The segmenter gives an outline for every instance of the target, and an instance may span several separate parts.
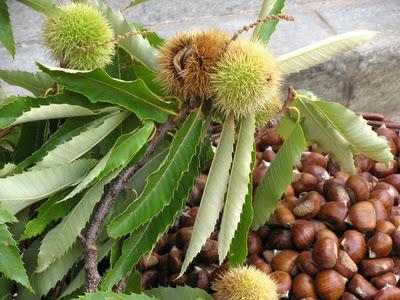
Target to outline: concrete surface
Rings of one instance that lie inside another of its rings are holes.
[[[383,113],[389,117],[400,120],[400,83],[400,0],[287,0],[285,13],[292,15],[297,19],[294,23],[280,22],[270,44],[274,52],[279,55],[336,34],[359,29],[377,30],[381,34],[369,43],[326,63],[290,76],[286,79],[286,83],[298,88],[310,89],[327,99],[338,101],[357,111],[365,111]],[[196,28],[218,27],[231,33],[256,19],[262,0],[151,0],[124,11],[125,15],[129,21],[141,23],[165,37],[169,37],[181,31]],[[4,49],[0,47],[0,69],[21,69],[30,71],[35,70],[34,61],[52,63],[41,43],[40,31],[44,19],[41,15],[14,0],[8,0],[17,44],[17,58],[13,61]],[[105,2],[114,8],[123,9],[130,1],[110,0]],[[5,85],[4,90],[9,93],[23,93],[21,89]],[[56,1],[60,3],[67,1]]]

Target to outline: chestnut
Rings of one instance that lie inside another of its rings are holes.
[[[303,167],[302,172],[310,174],[316,177],[318,181],[324,181],[329,179],[330,178],[329,174],[326,170],[326,169],[318,165],[305,165],[307,166]]]
[[[297,271],[297,265],[296,263],[298,255],[298,252],[291,250],[281,250],[283,251],[278,251],[276,255],[272,258],[271,262],[271,266],[274,271],[284,271],[288,273],[293,276]]]
[[[194,226],[195,221],[198,213],[199,207],[195,206],[196,207],[189,207],[184,210],[183,211],[179,221],[180,227],[190,227]]]
[[[397,275],[392,272],[389,272],[384,274],[371,278],[371,283],[378,289],[384,288],[386,285],[396,286],[399,279],[399,275]]]
[[[367,259],[362,260],[360,264],[360,268],[361,274],[362,274],[367,277],[373,277],[392,271],[392,270],[394,266],[394,262],[392,258],[387,257],[385,258],[381,258],[373,259],[365,260]]]
[[[377,190],[372,190],[370,194],[370,199],[376,199],[381,201],[387,210],[394,206],[394,196],[387,190],[379,189]]]
[[[157,270],[149,270],[142,273],[141,280],[141,285],[143,289],[149,289],[156,286],[158,281],[159,273]]]
[[[295,222],[295,218],[294,214],[287,208],[281,206],[276,209],[274,213],[269,220],[268,224],[273,225],[279,225],[286,228],[289,228],[290,223]]]
[[[366,254],[367,250],[366,242],[363,234],[355,230],[349,230],[345,232],[344,232],[342,236],[342,239],[340,244],[343,250],[347,252],[348,254],[356,264],[357,264],[363,260]]]
[[[355,295],[361,298],[362,299],[373,299],[376,294],[377,294],[378,290],[360,274],[355,274],[351,280],[348,285],[348,290]]]
[[[186,250],[188,246],[192,236],[193,227],[182,227],[184,228],[180,228],[176,233],[176,245],[181,249]]]
[[[374,206],[368,201],[360,201],[351,206],[348,217],[349,218],[345,221],[356,228],[361,231],[371,231],[375,229],[376,223],[376,216]]]
[[[296,247],[300,249],[304,249],[308,248],[313,244],[316,233],[314,228],[313,225],[309,222],[305,220],[296,220],[298,221],[294,222],[291,228],[291,238],[293,243]]]
[[[264,225],[260,227],[256,232],[259,237],[263,240],[266,240],[268,237],[270,232],[270,228],[266,225]]]
[[[345,292],[340,298],[340,300],[358,300],[359,298],[352,294],[348,292]]]
[[[384,182],[385,182],[391,185],[396,188],[399,193],[400,191],[400,174],[393,174],[384,178]]]
[[[347,206],[349,206],[351,199],[350,195],[349,194],[345,187],[339,184],[335,183],[328,185],[327,184],[327,180],[324,185],[324,189],[325,193],[326,196],[329,201],[342,202]]]
[[[335,266],[332,268],[344,277],[348,278],[352,278],[354,274],[356,274],[358,270],[358,268],[356,264],[355,263],[345,251],[339,249],[338,253],[338,257]]]
[[[205,264],[210,264],[217,263],[218,261],[218,242],[214,240],[210,239],[207,239],[206,243],[202,246],[201,250],[198,256],[199,261]]]
[[[254,266],[259,270],[266,274],[268,274],[272,273],[272,269],[270,265],[263,261],[259,261],[255,263],[254,262]]]
[[[349,194],[351,198],[355,201],[367,201],[369,198],[369,185],[367,181],[362,177],[358,175],[353,175],[351,176],[350,176],[345,185],[345,187]]]
[[[305,273],[299,273],[293,280],[291,294],[294,300],[299,300],[307,298],[308,299],[313,298],[311,299],[316,299],[317,297],[316,291],[315,291],[313,279],[307,274]]]
[[[151,268],[159,264],[159,256],[157,253],[153,253],[150,255],[144,255],[140,258],[139,263],[138,269],[141,271],[143,271]]]
[[[269,165],[269,163],[265,163],[263,162],[254,169],[252,177],[253,177],[253,184],[254,186],[258,186],[262,180],[268,169]]]
[[[346,225],[345,221],[348,215],[349,211],[345,203],[341,202],[337,202],[331,201],[332,202],[328,202],[322,206],[319,215],[319,219],[335,230],[340,231],[341,231],[345,230],[347,226]]]
[[[197,266],[195,266],[193,272],[188,275],[187,282],[183,283],[183,284],[187,283],[190,286],[195,288],[199,288],[207,290],[209,287],[209,280],[207,271]]]
[[[311,276],[313,276],[319,272],[319,268],[315,265],[315,263],[312,259],[312,252],[309,250],[305,250],[298,255],[297,260],[297,264],[299,268],[302,272],[306,273]]]
[[[381,220],[386,220],[388,217],[388,212],[382,201],[375,199],[370,199],[369,202],[374,206],[376,218],[376,222],[383,221]]]
[[[248,234],[247,241],[248,255],[259,254],[259,256],[262,252],[263,248],[263,244],[261,238],[255,232],[251,231]]]
[[[292,186],[296,194],[313,190],[317,185],[318,181],[316,177],[313,175],[306,173],[294,173],[293,175],[292,182]]]
[[[312,191],[305,194],[301,197],[300,198],[294,206],[292,210],[294,214],[298,217],[305,219],[310,219],[316,216],[320,211],[321,205],[323,205],[325,202],[324,198],[318,193],[314,191]]]
[[[398,166],[398,162],[394,160],[395,161],[390,161],[388,164],[380,162],[375,163],[372,169],[371,170],[371,174],[372,174],[378,178],[380,179],[390,175],[395,175],[397,174],[393,174],[397,172]]]
[[[321,271],[316,275],[315,282],[315,288],[319,297],[323,300],[336,300],[340,298],[343,294],[345,290],[346,279],[338,273],[332,269],[330,270],[325,270]]]
[[[356,168],[357,167],[359,167],[362,172],[367,172],[373,167],[374,163],[374,161],[370,159],[363,155],[359,154],[359,155],[354,156],[354,160]]]
[[[262,154],[262,160],[269,162],[272,162],[276,156],[276,153],[273,151],[271,146],[270,145],[267,149],[266,148]]]
[[[276,271],[270,274],[270,275],[273,280],[277,283],[277,292],[278,294],[280,299],[283,298],[287,298],[289,297],[289,293],[292,288],[292,281],[291,277],[287,272],[283,271]]]
[[[329,238],[333,240],[336,244],[339,244],[339,239],[334,232],[329,229],[323,229],[319,231],[318,231],[316,235],[316,241],[318,241],[325,238]]]
[[[393,245],[392,238],[387,234],[377,232],[379,233],[375,233],[368,241],[367,244],[369,256],[369,258],[380,258],[388,256],[391,253]]]
[[[375,232],[381,232],[390,235],[394,232],[396,228],[392,222],[385,220],[383,221],[381,221],[377,222],[377,224],[375,228]]]
[[[297,205],[299,199],[293,195],[291,196],[286,196],[279,202],[277,207],[284,207],[292,211],[295,205]]]
[[[315,262],[317,266],[327,269],[333,268],[336,263],[336,262],[338,255],[338,248],[336,242],[329,238],[323,238],[325,239],[318,240],[314,245],[314,247],[312,253],[312,258],[314,262]]]
[[[373,192],[375,190],[384,190],[388,192],[394,199],[394,203],[400,204],[396,202],[398,202],[400,198],[400,194],[398,190],[392,185],[386,182],[380,181],[382,182],[378,182],[373,188]]]
[[[375,128],[375,132],[382,138],[383,137],[388,140],[392,140],[393,142],[397,143],[397,142],[399,138],[398,134],[393,130],[389,128],[386,127],[386,125],[383,125],[376,129]]]
[[[327,169],[328,165],[328,161],[326,157],[320,153],[314,152],[304,152],[301,157],[301,161],[303,168],[304,168],[310,165],[316,165],[320,166],[325,169]]]
[[[388,286],[386,287],[381,289],[376,295],[374,299],[375,300],[395,300],[400,299],[400,290],[398,287]]]
[[[170,251],[168,255],[168,270],[172,273],[179,273],[181,269],[183,262],[183,255],[182,251],[175,246],[170,250]]]
[[[291,232],[290,230],[280,229],[276,229],[272,230],[268,238],[267,245],[273,249],[279,249],[277,250],[286,249],[293,249],[293,245],[291,239]]]
[[[393,232],[391,236],[393,243],[393,248],[396,254],[399,255],[400,255],[400,227],[396,227],[398,228]]]
[[[185,285],[189,278],[188,274],[184,274],[181,276],[179,276],[179,273],[174,273],[176,274],[172,274],[169,278],[169,285],[172,287],[181,286]]]

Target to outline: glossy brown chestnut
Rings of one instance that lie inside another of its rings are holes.
[[[325,169],[327,169],[328,165],[328,161],[326,157],[320,153],[314,152],[304,152],[301,157],[301,161],[303,168],[304,168],[309,165],[318,165]]]
[[[336,242],[329,238],[323,238],[325,239],[318,240],[314,245],[314,247],[312,253],[312,258],[315,263],[319,267],[327,269],[333,268],[336,263],[336,262],[338,255],[338,248]]]
[[[356,155],[354,158],[355,166],[361,168],[359,169],[363,172],[367,172],[371,169],[374,164],[374,161],[370,159],[365,156],[360,154],[361,155]]]
[[[380,258],[388,256],[391,253],[393,245],[392,238],[387,234],[377,232],[379,233],[375,233],[368,241],[367,244],[369,256],[369,258]]]
[[[365,239],[363,234],[355,230],[349,230],[345,232],[344,232],[342,236],[342,239],[340,244],[343,250],[347,252],[347,254],[351,257],[353,261],[357,264],[363,260],[365,256],[367,251],[367,247]]]
[[[199,261],[205,264],[210,264],[217,263],[218,261],[218,242],[214,240],[210,239],[207,239],[206,243],[202,246],[201,250],[198,256]]]
[[[307,166],[303,167],[302,172],[311,174],[311,175],[315,176],[318,180],[319,181],[324,181],[329,179],[330,178],[329,174],[326,170],[326,169],[318,165],[305,165]]]
[[[386,182],[380,181],[382,182],[378,182],[373,188],[373,190],[384,190],[388,192],[394,199],[394,203],[397,205],[400,198],[400,194],[398,190],[392,185]]]
[[[180,223],[180,227],[190,227],[194,226],[195,221],[198,213],[199,207],[195,206],[196,207],[189,207],[187,208],[183,211],[179,221]]]
[[[400,193],[400,174],[393,174],[391,175],[390,175],[385,178],[384,177],[384,182],[385,182],[391,185],[396,188],[399,193]]]
[[[317,178],[313,175],[306,173],[294,173],[293,175],[292,182],[292,186],[296,194],[301,194],[299,193],[307,192],[312,190],[316,187],[318,182]]]
[[[268,237],[270,232],[270,228],[266,225],[264,225],[260,227],[256,232],[259,237],[263,240],[266,240]]]
[[[336,300],[340,298],[343,294],[345,290],[346,279],[334,270],[324,270],[319,272],[316,276],[315,281],[315,288],[319,297],[323,300]]]
[[[316,233],[314,227],[309,221],[303,220],[297,220],[292,224],[291,231],[291,235],[292,241],[296,248],[303,249],[309,248],[313,243],[315,238]]]
[[[292,287],[292,279],[290,275],[286,272],[282,271],[276,271],[270,274],[270,275],[273,280],[277,283],[277,292],[278,294],[280,299],[283,298],[287,298],[289,297],[289,293]]]
[[[293,196],[286,196],[279,202],[278,207],[284,207],[292,211],[295,205],[297,205],[297,204],[299,200],[297,197]]]
[[[269,220],[268,224],[273,225],[279,225],[286,228],[289,228],[290,224],[294,222],[295,221],[295,217],[293,213],[289,209],[285,207],[279,206]]]
[[[345,292],[340,298],[340,300],[358,300],[359,298],[352,294],[348,292]]]
[[[350,205],[351,198],[347,191],[345,187],[339,184],[335,183],[331,184],[326,188],[325,189],[326,184],[326,180],[324,187],[325,194],[327,198],[329,201],[342,202],[348,206]]]
[[[339,239],[333,231],[329,229],[322,229],[316,233],[316,239],[314,240],[318,241],[325,238],[329,238],[333,240],[336,244],[339,244]]]
[[[272,273],[272,267],[270,265],[263,261],[258,261],[260,262],[256,262],[254,265],[256,268],[266,274],[268,274]]]
[[[141,285],[143,289],[149,289],[156,286],[158,281],[159,273],[157,270],[149,270],[142,273],[141,280]]]
[[[170,250],[170,251],[168,255],[168,270],[172,273],[179,273],[181,269],[183,261],[183,256],[182,251],[175,246]]]
[[[299,268],[303,273],[307,273],[308,275],[313,276],[317,274],[320,270],[319,269],[315,264],[315,263],[312,259],[312,253],[310,250],[306,250],[302,252],[301,252],[297,258],[297,264]]]
[[[180,228],[176,233],[176,245],[181,249],[187,249],[188,246],[192,236],[193,228],[194,227],[182,227],[184,228]]]
[[[357,265],[354,262],[346,252],[342,250],[338,250],[338,257],[335,266],[332,268],[344,277],[348,278],[349,279],[351,278],[357,273],[358,269]]]
[[[248,234],[247,240],[248,254],[249,255],[251,255],[256,254],[261,255],[263,248],[263,244],[261,238],[255,232],[251,231]]]
[[[378,290],[360,274],[356,274],[351,280],[348,285],[348,290],[352,293],[358,297],[362,299],[373,299],[376,294],[377,294]]]
[[[386,221],[381,221],[377,222],[377,224],[375,228],[375,232],[380,232],[385,233],[389,235],[390,235],[394,232],[396,228],[392,222],[385,220]]]
[[[281,250],[283,251],[280,251],[272,258],[271,262],[271,266],[274,272],[275,271],[284,271],[291,275],[292,276],[296,274],[297,270],[297,264],[296,264],[299,253],[293,250]]]
[[[369,202],[373,205],[375,210],[376,220],[377,224],[380,221],[386,220],[388,217],[388,212],[382,201],[381,201],[377,199],[370,199]]]
[[[360,264],[360,273],[362,274],[366,277],[374,277],[392,271],[394,266],[394,262],[392,258],[388,257],[384,257],[386,258],[371,259],[367,260],[365,258]]]
[[[393,243],[393,248],[396,254],[399,255],[400,255],[400,227],[396,227],[398,228],[393,232],[391,236]]]
[[[351,206],[348,217],[346,221],[351,225],[356,228],[360,231],[373,231],[376,226],[376,216],[374,206],[368,201],[360,201]]]
[[[384,288],[386,285],[396,286],[399,279],[399,275],[397,275],[392,272],[389,272],[384,274],[371,278],[371,283],[378,289]]]
[[[387,210],[394,206],[394,197],[388,190],[384,190],[380,189],[381,190],[372,190],[370,194],[370,199],[376,199],[381,201]]]
[[[298,217],[305,219],[310,219],[316,216],[320,211],[321,205],[325,204],[325,199],[318,193],[314,191],[312,191],[303,195],[297,202],[292,209],[293,213]]]
[[[291,239],[291,235],[290,230],[282,229],[273,229],[275,230],[271,230],[271,232],[268,238],[267,245],[272,249],[276,249],[280,250],[285,249],[293,249],[293,245]]]
[[[371,174],[372,174],[378,178],[380,179],[396,173],[396,172],[398,168],[398,162],[396,161],[392,161],[388,163],[376,162],[371,170]]]
[[[376,295],[374,299],[375,300],[396,300],[400,299],[400,289],[397,287],[392,287],[388,286],[388,287],[381,289]]]
[[[292,285],[291,296],[292,296],[294,300],[299,300],[307,298],[307,299],[311,298],[316,299],[317,295],[314,287],[314,283],[312,277],[305,273],[300,273],[294,277]]]
[[[141,271],[143,271],[151,268],[159,264],[159,256],[157,253],[153,253],[150,255],[144,255],[140,258],[139,263],[138,269]]]
[[[325,222],[328,226],[332,228],[336,231],[344,231],[347,227],[345,221],[348,215],[349,211],[345,203],[332,201],[328,202],[322,206],[319,215],[319,220]]]
[[[346,189],[348,192],[351,198],[355,201],[367,201],[369,198],[369,185],[367,181],[362,177],[358,175],[352,175],[354,176],[350,176],[345,185]]]

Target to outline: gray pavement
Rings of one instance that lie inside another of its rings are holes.
[[[369,43],[326,63],[290,76],[286,80],[286,85],[290,84],[297,88],[309,89],[328,99],[338,101],[357,111],[365,111],[382,113],[391,118],[400,119],[400,83],[400,0],[287,0],[285,12],[292,15],[297,19],[294,23],[280,22],[270,44],[272,50],[279,55],[336,34],[359,29],[377,30],[381,33]],[[256,17],[263,0],[151,0],[128,9],[124,13],[129,21],[141,23],[165,37],[169,37],[181,31],[196,28],[218,27],[232,33],[242,26],[252,22]],[[17,53],[15,61],[0,46],[0,69],[19,69],[31,71],[35,70],[34,61],[52,63],[47,54],[46,50],[41,44],[40,30],[44,19],[41,15],[14,0],[8,0],[17,44]],[[105,2],[115,8],[124,8],[130,1],[109,0]],[[9,93],[23,93],[21,89],[5,85],[4,90]]]

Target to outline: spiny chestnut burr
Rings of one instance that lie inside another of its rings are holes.
[[[270,274],[270,275],[273,280],[277,283],[277,291],[280,299],[283,298],[287,298],[289,297],[289,293],[292,288],[292,279],[291,277],[287,272],[283,271],[276,271]]]
[[[263,244],[261,239],[256,233],[251,231],[251,232],[248,233],[247,242],[248,251],[248,255],[258,254],[261,255],[263,248]]]
[[[400,289],[397,287],[387,286],[379,291],[376,295],[374,299],[375,300],[395,300],[400,299]]]
[[[327,269],[333,268],[335,266],[338,255],[338,248],[336,242],[329,238],[323,238],[325,239],[318,240],[314,245],[314,247],[312,253],[312,258],[316,265],[321,267]]]
[[[394,262],[392,258],[386,257],[385,258],[371,259],[368,260],[364,259],[360,264],[360,268],[361,274],[362,274],[366,277],[373,277],[392,271],[394,266]]]
[[[377,294],[378,290],[360,274],[356,274],[351,280],[348,285],[348,290],[355,295],[361,298],[362,299],[373,299],[373,297]]]
[[[326,170],[326,169],[318,165],[308,165],[304,167],[303,166],[302,172],[311,174],[311,175],[315,176],[318,180],[319,181],[324,181],[329,179],[329,174]]]
[[[317,295],[314,287],[314,283],[312,277],[305,273],[299,273],[293,280],[291,294],[294,300],[299,300],[307,298],[307,299],[314,298],[312,299],[317,299]]]
[[[394,196],[387,190],[372,190],[370,194],[370,199],[376,199],[381,201],[387,210],[394,206]]]
[[[347,222],[354,227],[361,231],[373,231],[376,225],[376,216],[374,206],[370,202],[366,201],[360,201],[351,206],[348,217]]]
[[[286,249],[293,249],[293,245],[291,239],[291,232],[290,230],[282,229],[276,229],[272,230],[268,238],[267,245],[272,249],[279,249],[277,250]]]
[[[316,216],[320,211],[321,205],[325,204],[325,199],[318,193],[314,191],[312,191],[305,194],[301,197],[300,198],[294,206],[292,210],[294,214],[298,217],[305,219],[310,219]]]
[[[316,275],[315,282],[315,288],[319,297],[323,300],[336,300],[340,298],[343,294],[345,290],[346,279],[338,273],[332,269],[330,270],[325,270],[321,271]]]
[[[312,259],[312,252],[309,250],[304,250],[306,251],[301,252],[297,258],[297,264],[299,268],[302,272],[306,273],[311,276],[313,276],[319,272],[319,268],[315,265],[315,263]]]
[[[338,231],[344,231],[347,227],[345,221],[348,215],[349,211],[345,203],[341,202],[336,202],[332,201],[328,202],[322,206],[319,215],[319,220],[324,222],[330,227]]]
[[[320,153],[314,152],[304,152],[301,157],[301,161],[303,168],[307,167],[309,165],[318,165],[325,169],[327,169],[328,165],[328,161],[326,157]]]
[[[344,277],[348,278],[348,279],[353,277],[353,275],[357,273],[358,269],[357,265],[354,262],[346,252],[342,250],[338,250],[338,257],[335,266],[332,268]]]
[[[369,185],[367,181],[362,177],[358,175],[352,175],[354,176],[350,176],[345,185],[346,189],[351,197],[355,201],[367,201],[369,198]]]
[[[294,215],[288,208],[280,206],[276,209],[274,213],[271,217],[268,223],[271,225],[279,225],[286,228],[289,228],[290,224],[295,221],[295,217]]]
[[[308,221],[304,220],[297,220],[292,224],[291,231],[291,235],[292,241],[295,246],[300,249],[304,249],[308,248],[313,244],[315,237],[316,233],[314,228],[312,224]]]
[[[370,199],[369,202],[374,206],[376,218],[376,222],[383,221],[381,220],[386,220],[388,217],[388,212],[384,205],[382,201],[375,199]]]
[[[378,289],[384,288],[386,285],[396,286],[400,276],[393,273],[393,272],[389,272],[384,274],[371,278],[371,283]]]
[[[303,192],[307,192],[312,190],[316,187],[318,182],[317,178],[313,175],[306,173],[294,173],[293,176],[292,182],[292,186],[296,194],[299,194]]]
[[[388,256],[391,253],[393,245],[392,238],[388,235],[384,233],[378,233],[380,232],[376,233],[368,240],[367,244],[369,256],[369,258],[380,258]]]
[[[344,232],[342,236],[342,239],[340,244],[343,250],[347,252],[347,254],[351,257],[353,261],[357,264],[363,260],[365,256],[367,251],[367,247],[365,239],[363,234],[355,230],[349,230],[345,232]]]
[[[377,222],[377,224],[375,228],[375,232],[379,232],[384,233],[390,235],[394,232],[396,228],[393,224],[392,222],[385,220],[383,221],[381,221]]]
[[[279,251],[272,259],[271,262],[271,266],[274,271],[284,271],[288,273],[292,276],[296,275],[297,270],[297,266],[296,261],[299,253],[293,250],[281,250],[283,251]]]

